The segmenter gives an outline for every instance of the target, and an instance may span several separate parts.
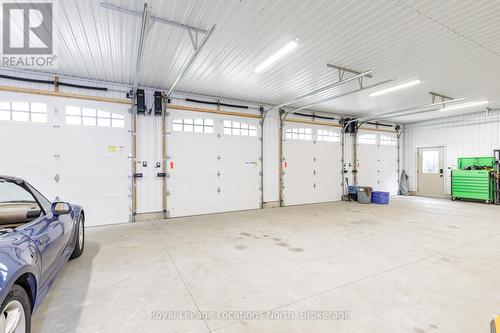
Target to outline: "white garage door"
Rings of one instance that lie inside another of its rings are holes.
[[[261,197],[260,190],[260,127],[258,119],[218,115],[195,112],[171,110],[168,117],[169,133],[167,137],[168,173],[167,185],[168,189],[167,198],[168,217],[174,217],[260,208]]]
[[[398,184],[398,176],[397,172],[398,166],[397,135],[390,133],[382,133],[374,131],[364,130],[359,130],[357,141],[357,171],[358,186],[368,186],[372,187],[377,191],[384,191],[393,194],[397,194]]]
[[[283,187],[283,194],[284,206],[292,205],[336,201],[341,200],[341,194],[342,190],[340,129],[334,127],[314,125],[303,125],[296,123],[285,123],[284,127],[283,150]]]
[[[25,179],[42,192],[50,200],[61,200],[82,205],[86,212],[86,226],[128,222],[130,218],[130,143],[128,106],[44,97],[37,98],[22,94],[11,96],[0,95],[0,150],[2,154],[0,161],[0,173],[17,176]]]

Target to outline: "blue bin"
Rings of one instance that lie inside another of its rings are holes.
[[[357,194],[357,186],[348,186],[348,194]]]
[[[389,198],[390,194],[389,192],[373,191],[372,194],[371,199],[372,203],[379,204],[388,204],[389,202]]]

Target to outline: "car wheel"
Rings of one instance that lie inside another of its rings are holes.
[[[84,223],[84,219],[83,215],[80,215],[77,227],[77,233],[75,245],[73,252],[71,256],[71,259],[77,258],[81,256],[84,250],[85,238]]]
[[[31,329],[31,310],[29,298],[25,290],[17,284],[14,284],[3,303],[1,308],[0,325],[0,333],[30,333]]]

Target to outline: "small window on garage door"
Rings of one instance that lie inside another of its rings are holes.
[[[67,106],[65,112],[65,120],[67,125],[71,125],[91,127],[124,128],[125,124],[125,120],[123,115],[106,111],[99,110],[90,108],[79,107],[75,106]]]
[[[285,138],[287,139],[306,140],[312,140],[312,129],[310,128],[291,128],[286,130],[285,134]]]
[[[200,133],[205,133],[210,134],[214,133],[214,120],[207,118],[185,118],[183,119],[174,119],[173,121],[172,130],[177,132]]]
[[[358,139],[358,143],[361,144],[371,144],[376,145],[377,143],[377,134],[360,134]]]
[[[226,135],[241,136],[250,136],[254,137],[257,136],[257,127],[252,125],[247,124],[239,121],[224,120],[224,134]]]
[[[380,138],[380,144],[383,145],[391,146],[395,146],[397,145],[397,141],[396,137],[392,136],[385,135],[381,135]]]
[[[330,130],[318,129],[317,135],[317,139],[318,141],[333,142],[340,142],[340,134],[337,132]]]
[[[17,102],[0,102],[0,120],[23,122],[43,123],[47,123],[48,112],[47,111],[47,105],[43,103]]]

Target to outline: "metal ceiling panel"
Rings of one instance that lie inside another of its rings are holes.
[[[364,80],[366,85],[393,78],[402,82],[417,78],[423,82],[418,86],[374,98],[363,92],[313,106],[317,110],[364,115],[390,111],[430,102],[429,90],[457,98],[488,99],[492,107],[500,107],[500,90],[497,83],[500,75],[500,2],[487,0],[450,0],[441,2],[430,0],[367,0],[347,1],[317,0],[313,1],[287,0],[150,0],[151,14],[206,29],[217,23],[217,29],[179,86],[180,91],[273,104],[281,103],[337,80],[337,72],[325,65],[331,63],[362,71],[373,69],[373,78]],[[97,0],[56,0],[57,13],[55,26],[58,43],[59,74],[126,84],[133,82],[141,18],[102,8]],[[193,50],[186,30],[154,22],[146,40],[139,85],[168,89]],[[258,64],[295,38],[299,39],[299,46],[273,66],[260,73],[253,71]],[[297,108],[324,97],[358,89],[357,82],[352,82],[297,104]],[[142,12],[143,2],[131,0],[106,0],[112,4]]]

